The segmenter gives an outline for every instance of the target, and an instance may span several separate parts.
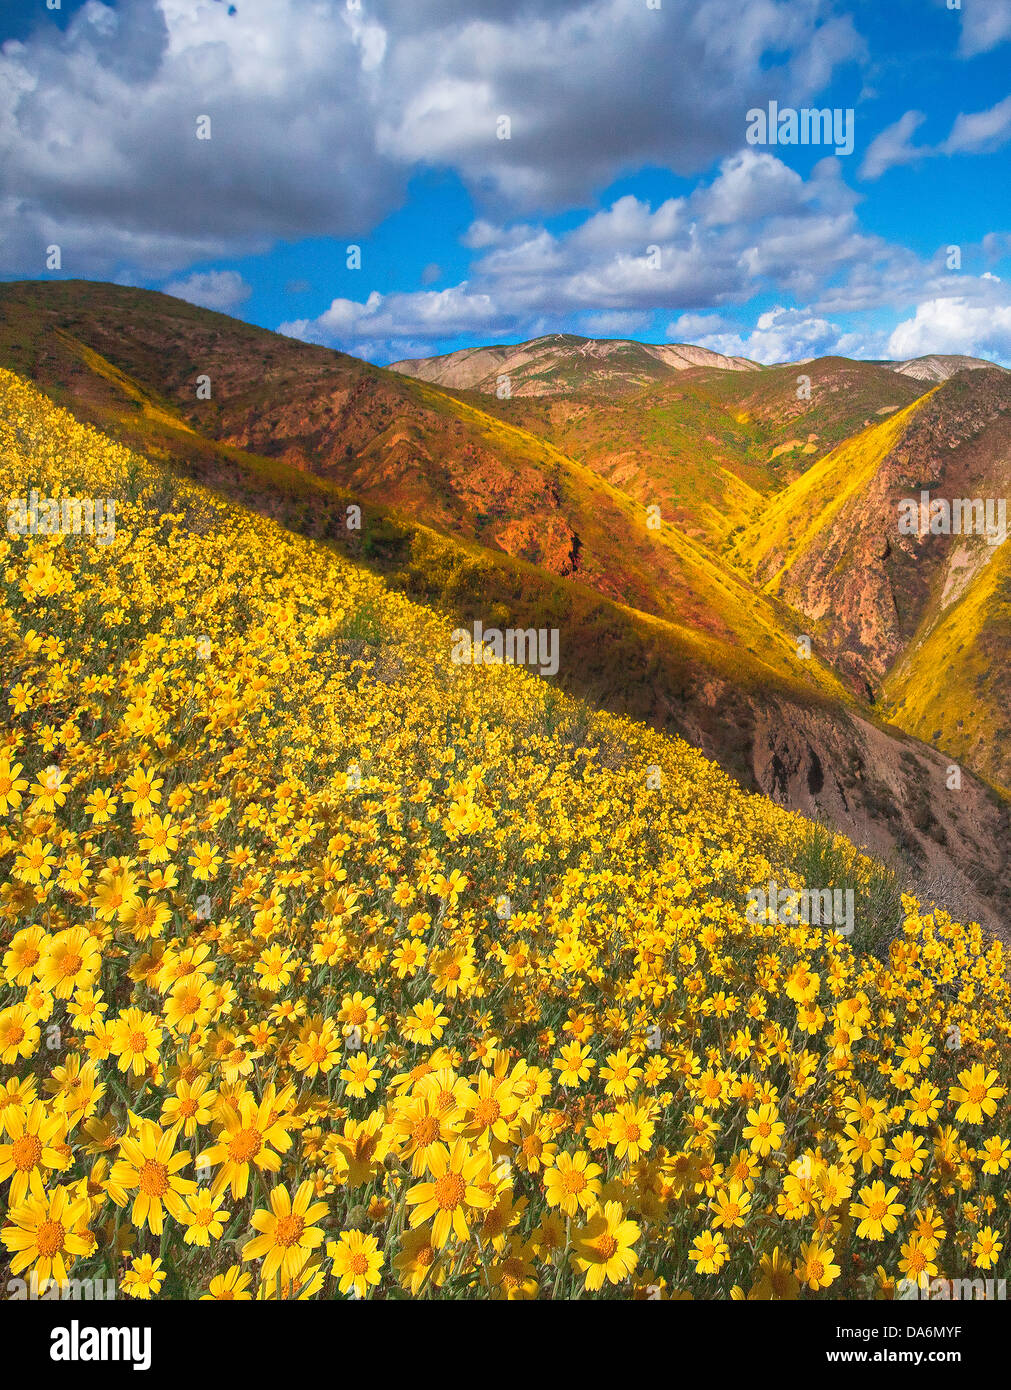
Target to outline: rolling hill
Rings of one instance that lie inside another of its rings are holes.
[[[943,355],[933,354],[897,363],[888,363],[894,371],[922,381],[940,382],[963,370],[993,368],[995,364],[983,359],[962,355]]]
[[[483,408],[546,439],[646,505],[655,504],[683,530],[718,547],[732,530],[748,521],[758,505],[856,430],[918,399],[923,387],[884,368],[830,357],[797,367],[767,368],[753,374],[695,367],[664,383],[623,395],[585,392],[541,398],[487,399]]]

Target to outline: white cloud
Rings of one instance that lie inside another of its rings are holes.
[[[729,356],[743,356],[767,365],[797,361],[823,355],[835,351],[840,334],[839,328],[828,320],[810,315],[808,311],[777,306],[759,316],[755,329],[745,336],[739,333],[719,333],[698,339],[699,345]]]
[[[703,217],[710,226],[729,225],[743,220],[752,221],[774,214],[781,216],[803,212],[806,200],[804,179],[771,154],[746,150],[725,161],[709,192]]]
[[[949,136],[940,148],[944,154],[968,152],[975,153],[999,148],[1011,137],[1011,95],[992,107],[979,113],[959,114]]]
[[[907,112],[896,122],[882,131],[870,144],[860,169],[860,177],[871,180],[877,179],[891,167],[912,163],[931,152],[927,147],[914,147],[910,142],[912,136],[926,118],[922,112],[912,110]]]
[[[1011,298],[1005,285],[991,277],[990,303],[974,302],[966,297],[939,298],[920,303],[913,316],[900,323],[891,334],[887,348],[888,356],[898,360],[930,354],[961,354],[983,357],[1006,364],[1011,362]]]
[[[502,319],[489,295],[471,291],[465,283],[445,290],[383,295],[373,291],[364,303],[341,298],[334,299],[328,309],[316,319],[290,321],[279,326],[279,332],[308,341],[343,346],[356,339],[400,341],[413,338],[436,339],[473,331],[493,331]]]
[[[960,53],[966,58],[991,50],[1011,37],[1011,0],[967,0],[962,9],[962,29],[960,41]]]
[[[907,111],[898,121],[881,132],[870,145],[860,170],[861,177],[874,181],[892,167],[914,163],[925,158],[943,155],[987,153],[997,150],[1011,138],[1011,95],[991,108],[975,113],[959,113],[946,140],[935,146],[914,146],[910,139],[925,119],[921,111]]]
[[[204,272],[195,272],[182,279],[172,281],[162,286],[162,292],[200,306],[222,312],[230,312],[246,301],[252,293],[252,289],[238,272],[230,270]]]
[[[542,209],[581,202],[622,172],[651,163],[692,175],[741,146],[746,109],[787,92],[798,101],[821,88],[837,66],[862,54],[861,40],[830,0],[701,0],[656,11],[628,0],[553,0],[549,6],[493,0],[371,0],[364,11],[349,10],[345,0],[245,0],[233,7],[208,0],[89,0],[62,29],[46,24],[0,51],[0,272],[36,274],[46,245],[58,242],[69,273],[113,275],[127,268],[165,276],[199,261],[263,252],[278,240],[321,235],[357,240],[400,203],[415,167],[451,166],[498,221],[506,205]],[[212,140],[196,140],[196,118],[210,115]],[[512,120],[511,140],[496,139],[501,115]]]

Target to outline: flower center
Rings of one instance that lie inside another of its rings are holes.
[[[294,1214],[289,1214],[278,1219],[274,1238],[277,1245],[289,1247],[298,1243],[302,1236],[304,1229],[304,1221],[302,1217]]]
[[[228,1147],[229,1155],[232,1160],[239,1163],[248,1163],[260,1150],[262,1146],[262,1138],[259,1131],[254,1128],[240,1130],[230,1139]]]
[[[50,1257],[62,1250],[65,1236],[63,1224],[54,1220],[46,1220],[39,1224],[36,1237],[36,1243],[40,1256]]]
[[[459,1173],[448,1172],[435,1181],[435,1196],[440,1208],[444,1210],[450,1210],[460,1205],[464,1199],[465,1191],[465,1184],[463,1178]]]
[[[153,1160],[147,1160],[139,1171],[139,1190],[149,1196],[160,1197],[167,1191],[169,1186],[168,1171],[166,1165]]]
[[[42,1143],[35,1134],[26,1134],[12,1143],[12,1157],[16,1168],[22,1171],[35,1167],[40,1161],[42,1154]]]
[[[412,1131],[412,1138],[420,1145],[426,1145],[432,1143],[439,1135],[439,1123],[437,1118],[433,1116],[426,1116],[416,1123]]]

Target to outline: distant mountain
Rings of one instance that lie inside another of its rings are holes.
[[[759,371],[759,365],[745,358],[729,357],[697,346],[680,344],[650,344],[624,339],[598,339],[554,333],[525,343],[465,349],[438,357],[405,360],[392,364],[389,370],[447,388],[502,395],[504,379],[508,379],[508,392],[512,397],[549,396],[593,388],[604,390],[632,390],[667,379],[673,374],[695,367],[711,367],[735,371]]]
[[[682,372],[700,368],[737,373],[789,372],[810,366],[812,362],[843,359],[806,359],[769,368],[744,357],[728,356],[691,344],[649,344],[627,339],[597,339],[568,334],[551,334],[524,343],[481,346],[438,356],[402,360],[391,364],[389,370],[451,390],[471,390],[501,398],[552,397],[596,391],[613,395],[633,392],[668,382]],[[940,383],[960,371],[994,367],[992,363],[971,356],[934,354],[901,362],[880,360],[859,365],[882,368],[919,382]]]
[[[929,355],[899,363],[890,363],[892,370],[917,380],[931,382],[943,382],[959,371],[989,368],[993,368],[995,364],[975,357],[959,355]]]

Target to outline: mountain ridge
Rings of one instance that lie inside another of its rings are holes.
[[[500,394],[507,388],[510,395],[533,396],[556,394],[562,382],[570,391],[586,380],[605,381],[612,387],[634,388],[673,373],[698,367],[711,367],[737,371],[758,371],[760,365],[742,357],[732,357],[690,344],[650,344],[631,339],[598,339],[567,334],[551,334],[516,345],[501,344],[462,349],[439,357],[406,359],[391,364],[389,370],[446,387]]]
[[[745,357],[728,355],[697,345],[681,343],[655,344],[627,338],[606,339],[555,333],[514,344],[488,344],[469,347],[434,356],[403,359],[390,364],[388,370],[450,389],[478,391],[503,397],[534,397],[569,394],[595,386],[632,391],[680,372],[703,368],[733,372],[761,372],[779,367],[802,367],[822,359],[808,358],[782,363],[762,364]],[[930,354],[901,361],[882,359],[867,360],[868,365],[883,368],[918,381],[940,382],[960,371],[999,366],[983,359],[962,355]]]

